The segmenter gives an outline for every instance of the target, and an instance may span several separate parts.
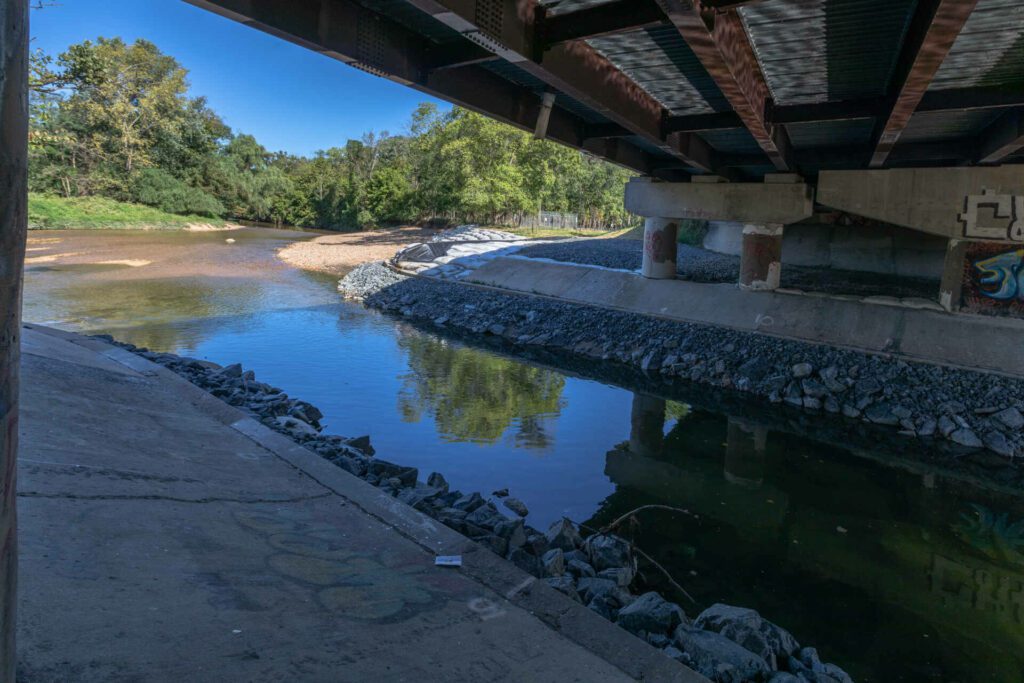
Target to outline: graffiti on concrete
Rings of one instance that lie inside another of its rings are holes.
[[[675,224],[669,224],[659,229],[645,231],[644,242],[644,248],[645,252],[654,263],[661,263],[667,261],[674,261],[673,242],[675,235]]]
[[[964,200],[964,210],[958,217],[964,228],[964,237],[976,239],[1024,241],[1024,195],[1017,196],[997,193],[986,188],[981,195],[967,195]],[[986,217],[991,212],[991,221]]]
[[[1009,249],[1006,245],[979,243],[968,246],[964,266],[963,293],[963,309],[971,312],[996,315],[1024,316],[1024,249]]]
[[[981,294],[992,299],[1003,301],[1019,298],[1024,298],[1024,287],[1021,283],[1024,274],[1021,270],[1022,258],[1024,258],[1024,250],[1014,250],[1001,253],[993,257],[980,260],[974,262],[974,267],[977,271]]]

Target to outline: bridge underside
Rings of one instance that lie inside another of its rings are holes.
[[[1016,0],[185,0],[194,4],[354,66],[636,171],[642,176],[627,189],[627,208],[647,218],[644,274],[655,279],[675,276],[675,232],[682,218],[735,222],[743,261],[739,286],[754,291],[778,287],[785,225],[810,221],[823,212],[837,212],[872,230],[916,230],[923,244],[947,240],[939,301],[948,309],[1019,316],[1024,308],[1024,288],[1016,284],[1024,233],[1024,6]]]
[[[1024,8],[1015,0],[396,0],[186,0],[195,4],[371,72],[634,169],[642,174],[676,180],[709,173],[733,180],[755,180],[770,172],[793,172],[812,179],[822,170],[1020,163],[1024,144]]]

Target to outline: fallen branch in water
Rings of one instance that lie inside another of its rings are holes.
[[[584,524],[570,520],[579,528],[598,534],[605,534],[627,520],[635,520],[635,514],[648,509],[659,509],[686,514],[690,514],[688,510],[665,505],[651,504],[638,507],[624,514],[600,530],[595,529]],[[661,572],[672,586],[689,600],[692,604],[697,604],[696,600],[674,579],[670,572],[648,554],[642,550],[632,541],[628,540],[631,550],[643,558]]]

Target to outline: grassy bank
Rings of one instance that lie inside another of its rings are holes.
[[[225,221],[199,216],[184,216],[166,213],[148,206],[120,202],[100,197],[85,197],[67,198],[31,193],[29,197],[29,229],[182,229],[191,224],[223,225]]]

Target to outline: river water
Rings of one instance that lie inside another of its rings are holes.
[[[686,512],[643,512],[634,531],[638,545],[671,570],[699,604],[682,603],[690,615],[717,601],[753,607],[850,672],[856,681],[1024,681],[1024,500],[1016,492],[893,458],[883,451],[834,445],[742,414],[726,415],[698,406],[706,403],[591,379],[602,374],[518,359],[514,355],[426,332],[339,299],[334,279],[293,269],[275,258],[277,248],[309,234],[248,228],[228,233],[96,231],[43,231],[30,233],[25,295],[25,320],[77,331],[108,333],[132,344],[254,369],[257,377],[321,408],[327,432],[353,436],[370,434],[379,457],[444,474],[456,489],[487,493],[506,486],[530,508],[529,524],[542,529],[562,515],[597,527],[640,505],[659,502]]]

